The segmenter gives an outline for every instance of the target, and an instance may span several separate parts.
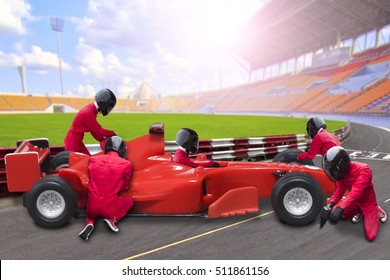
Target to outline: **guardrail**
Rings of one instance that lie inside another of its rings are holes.
[[[219,160],[245,160],[254,161],[270,159],[280,152],[287,149],[299,149],[304,150],[310,146],[311,140],[307,134],[291,134],[293,135],[270,136],[260,137],[238,138],[215,139],[207,140],[200,140],[198,152],[206,155],[208,159]],[[333,132],[339,139],[342,142],[347,138],[350,133],[351,128],[349,123],[340,129]],[[168,152],[174,153],[179,146],[174,141],[165,141],[165,150]]]
[[[311,140],[307,134],[293,134],[289,135],[271,136],[242,138],[228,138],[204,140],[200,140],[199,143],[198,153],[205,154],[207,158],[215,160],[229,160],[233,161],[244,160],[253,161],[266,160],[272,158],[282,151],[288,149],[299,149],[304,150],[310,146]],[[350,132],[350,123],[340,129],[332,132],[343,142]],[[165,141],[165,151],[174,154],[178,147],[175,141]],[[100,144],[94,144],[92,145],[87,145],[88,150],[93,154],[101,151]],[[192,155],[191,157],[196,157],[196,155]]]

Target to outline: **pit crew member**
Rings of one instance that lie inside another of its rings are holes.
[[[284,159],[289,162],[305,160],[310,160],[314,159],[317,154],[324,156],[327,151],[332,147],[337,146],[342,146],[337,136],[330,132],[326,130],[327,126],[323,118],[319,117],[311,117],[307,123],[306,129],[309,136],[312,140],[310,147],[306,152],[297,155],[291,154],[286,154]]]
[[[110,229],[115,232],[120,231],[115,223],[124,217],[133,205],[133,199],[130,197],[119,197],[117,192],[128,190],[130,181],[132,174],[132,166],[131,162],[125,159],[127,151],[126,145],[120,136],[112,136],[107,140],[104,151],[104,155],[95,156],[90,158],[88,169],[89,175],[88,192],[88,196],[86,212],[85,228],[78,234],[82,239],[87,240],[94,229],[97,217],[102,217]]]
[[[323,168],[331,179],[335,180],[336,184],[336,188],[327,205],[333,210],[330,214],[329,221],[335,224],[341,219],[351,219],[355,223],[359,221],[363,216],[365,236],[368,241],[372,241],[376,238],[378,231],[380,222],[384,223],[387,218],[386,212],[378,205],[372,181],[372,171],[368,165],[363,163],[351,161],[349,156],[343,148],[338,146],[328,150],[323,159]],[[347,190],[349,192],[346,197],[343,197]]]
[[[108,137],[115,135],[115,131],[102,128],[101,126],[97,121],[97,114],[100,113],[104,116],[108,115],[115,106],[116,104],[116,98],[113,92],[108,89],[103,89],[96,93],[94,98],[95,102],[88,105],[83,108],[77,113],[67,134],[64,141],[66,151],[79,152],[90,155],[90,154],[83,142],[84,134],[86,132],[90,132],[95,139],[101,143],[102,151],[104,148],[104,144]]]

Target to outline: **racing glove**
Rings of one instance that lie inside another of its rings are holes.
[[[332,211],[330,215],[329,220],[331,223],[336,224],[341,217],[342,217],[343,209],[341,207],[337,207],[336,209]]]
[[[332,202],[331,201],[328,205],[324,206],[321,212],[320,219],[320,229],[322,229],[324,225],[325,225],[329,218],[332,211],[333,206],[334,208],[334,203]]]

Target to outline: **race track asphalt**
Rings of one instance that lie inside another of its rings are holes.
[[[91,238],[86,242],[79,238],[78,234],[84,225],[84,219],[72,219],[67,226],[56,229],[48,229],[37,226],[30,217],[26,209],[22,205],[22,197],[0,198],[0,259],[5,260],[110,260],[127,259],[150,260],[327,260],[338,259],[367,260],[390,259],[390,220],[381,225],[378,236],[374,242],[365,241],[362,223],[353,224],[349,221],[340,222],[336,225],[328,224],[320,231],[318,220],[311,224],[299,227],[289,226],[280,222],[273,211],[269,199],[261,199],[259,214],[227,218],[211,219],[192,217],[128,217],[118,223],[120,233],[113,233],[108,230],[103,222],[99,221]],[[342,144],[356,160],[368,163],[372,168],[375,187],[378,202],[386,212],[390,214],[390,130],[352,123],[352,135]],[[320,159],[316,158],[315,163],[319,165]]]

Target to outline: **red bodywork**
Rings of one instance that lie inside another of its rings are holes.
[[[273,162],[243,162],[219,161],[221,168],[205,168],[201,167],[193,168],[171,162],[171,153],[164,152],[164,136],[163,125],[151,129],[150,133],[127,142],[127,159],[133,163],[133,174],[130,185],[129,191],[120,193],[120,196],[130,196],[135,201],[131,213],[160,214],[194,214],[208,210],[206,216],[210,218],[229,216],[258,212],[258,198],[266,198],[271,196],[272,189],[279,178],[278,174],[293,172],[303,172],[309,174],[320,184],[325,195],[329,195],[333,193],[335,186],[322,169],[316,167]],[[39,169],[39,158],[44,156],[46,149],[32,148],[34,157],[30,156],[31,152],[19,151],[6,155],[6,167],[8,187],[10,192],[28,192],[35,182],[43,176],[60,176],[67,180],[74,188],[78,194],[78,208],[86,208],[88,176],[87,166],[90,156],[79,153],[70,153],[69,168],[61,168],[57,174],[42,174]],[[24,171],[30,170],[25,176],[20,176],[20,169],[22,165]],[[197,160],[202,160],[202,155],[198,155]]]

